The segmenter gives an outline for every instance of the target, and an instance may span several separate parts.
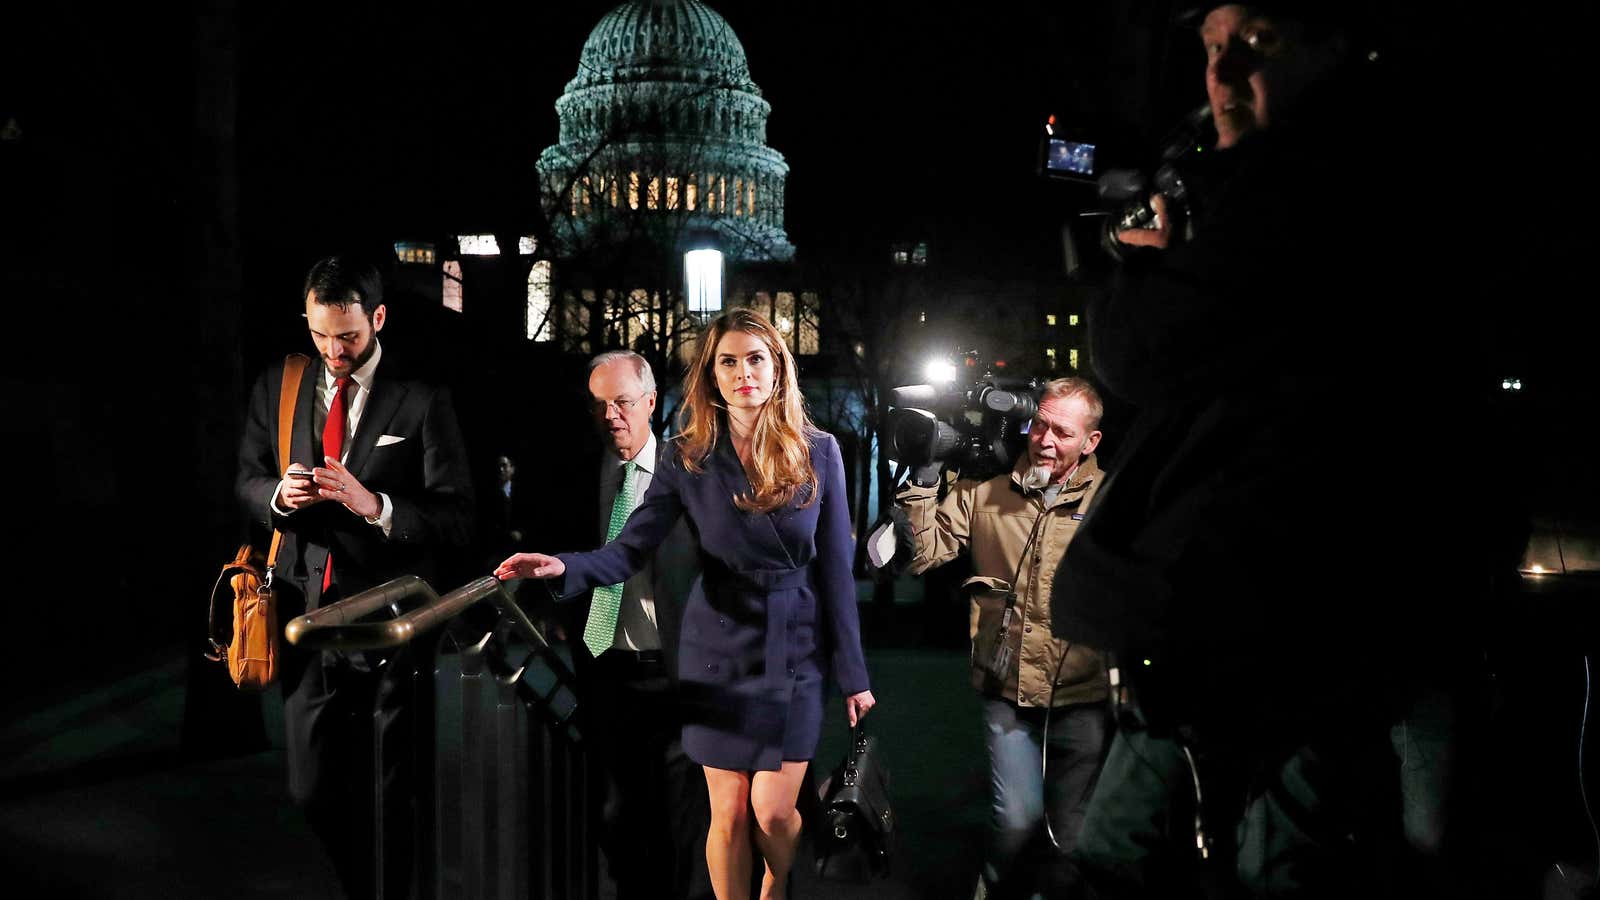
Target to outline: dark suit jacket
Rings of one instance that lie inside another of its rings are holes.
[[[272,365],[255,384],[241,441],[236,494],[255,529],[281,528],[286,535],[274,575],[301,589],[307,610],[318,607],[321,597],[321,573],[331,547],[334,554],[334,581],[344,597],[403,574],[415,574],[431,583],[437,578],[439,549],[467,545],[473,526],[472,488],[466,453],[449,394],[445,388],[403,377],[387,353],[380,362],[346,460],[347,468],[368,490],[389,495],[394,508],[390,535],[330,500],[282,517],[272,514],[270,502],[281,478],[275,451],[282,362]],[[325,366],[318,359],[306,370],[297,399],[290,459],[311,468],[321,464],[320,435],[313,434],[313,417]],[[457,585],[432,584],[441,593]]]
[[[675,683],[678,677],[678,646],[684,606],[700,570],[698,545],[687,521],[680,521],[668,533],[650,557],[652,598],[655,604],[656,623],[666,672]],[[581,518],[581,525],[597,538],[595,544],[603,544],[606,523],[600,523],[596,514]],[[676,455],[677,451],[670,443],[657,437],[657,463],[652,482],[667,463],[667,454]],[[600,473],[598,466],[589,484],[587,508],[598,512],[599,481]],[[580,634],[587,619],[589,596],[576,605],[574,634]],[[580,659],[588,658],[588,651],[581,641],[576,641]],[[608,464],[612,458],[608,452],[603,464]]]

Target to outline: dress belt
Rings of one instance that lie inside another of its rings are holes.
[[[718,587],[761,592],[800,588],[810,584],[810,567],[773,570],[761,570],[741,572],[732,570],[713,560],[706,560],[703,570],[707,581]]]

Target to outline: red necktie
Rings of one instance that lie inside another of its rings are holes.
[[[346,430],[348,394],[352,381],[350,377],[340,377],[335,381],[335,391],[323,429],[321,443],[323,455],[341,461]],[[326,593],[331,583],[332,567],[332,555],[331,550],[325,565],[321,589]]]

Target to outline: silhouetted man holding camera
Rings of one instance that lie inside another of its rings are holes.
[[[1188,228],[1178,228],[1175,204],[1156,196],[1154,227],[1117,234],[1133,253],[1117,286],[1088,310],[1095,366],[1110,391],[1141,408],[1117,467],[1057,574],[1054,607],[1057,630],[1113,651],[1122,725],[1090,806],[1078,854],[1111,895],[1193,896],[1199,884],[1274,896],[1348,896],[1379,878],[1387,801],[1374,786],[1399,770],[1388,745],[1390,726],[1413,711],[1416,684],[1457,671],[1467,646],[1441,626],[1436,599],[1467,605],[1477,589],[1461,524],[1466,473],[1458,451],[1434,442],[1436,424],[1455,421],[1469,386],[1431,356],[1418,286],[1427,270],[1415,244],[1377,226],[1392,168],[1405,166],[1411,111],[1362,43],[1364,24],[1343,4],[1303,2],[1205,6],[1195,11],[1217,150],[1187,161]],[[1372,328],[1343,327],[1358,312],[1372,316]],[[1401,296],[1380,306],[1367,299],[1386,289]]]

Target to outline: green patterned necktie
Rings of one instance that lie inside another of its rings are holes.
[[[623,590],[623,583],[598,587],[593,590],[588,618],[585,626],[583,638],[592,655],[597,658],[613,644]],[[606,537],[607,543],[616,539],[634,508],[634,483],[635,461],[629,460],[624,465],[621,481],[613,502]]]

